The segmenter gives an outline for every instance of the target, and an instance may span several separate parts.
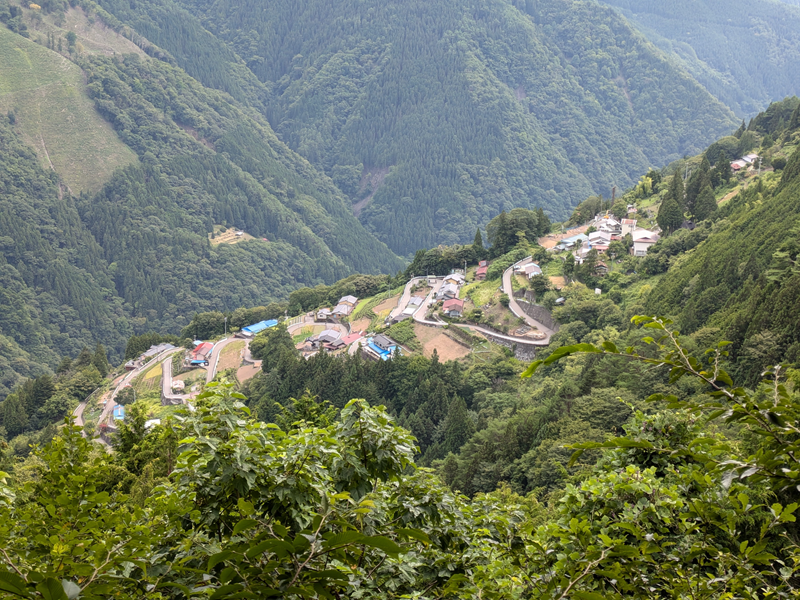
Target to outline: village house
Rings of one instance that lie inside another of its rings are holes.
[[[637,220],[635,219],[622,219],[621,224],[621,236],[623,237],[630,234],[631,235],[636,228]]]
[[[393,340],[387,336],[380,334],[370,339],[367,345],[363,347],[365,357],[375,360],[390,360],[395,352],[398,348],[398,344]]]
[[[747,167],[748,163],[744,160],[742,159],[738,159],[731,162],[731,168],[734,172],[738,172],[740,170]]]
[[[479,266],[476,270],[475,275],[475,279],[479,281],[482,281],[486,279],[488,268],[487,266]],[[481,261],[484,262],[486,261]]]
[[[646,256],[648,248],[654,244],[659,240],[659,236],[657,233],[644,229],[637,229],[632,233],[633,243],[631,250],[633,256],[641,257]]]
[[[454,273],[445,277],[444,282],[446,284],[452,284],[458,286],[462,286],[465,282],[465,277],[460,273]]]
[[[459,299],[451,299],[444,302],[443,307],[443,311],[446,316],[453,318],[459,318],[463,315],[464,301]]]
[[[754,163],[758,158],[759,160],[759,155],[755,153],[751,153],[742,157],[742,161],[743,160],[749,164],[750,164]]]
[[[436,296],[438,300],[445,300],[455,298],[457,298],[459,293],[459,287],[452,283],[445,283],[438,291]]]
[[[523,267],[522,271],[526,276],[529,280],[533,277],[538,275],[542,275],[542,270],[538,264],[534,263],[530,263]]]
[[[619,234],[621,231],[621,223],[607,213],[606,215],[595,217],[594,225],[597,230],[612,234]]]
[[[323,308],[317,312],[316,319],[319,321],[326,321],[331,319],[333,315],[331,310],[328,308]]]

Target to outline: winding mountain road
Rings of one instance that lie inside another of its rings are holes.
[[[456,324],[455,326],[467,329],[474,331],[509,342],[523,345],[540,347],[549,345],[550,337],[550,332],[545,339],[536,340],[517,336],[511,336],[499,333],[480,326],[468,324]],[[431,291],[417,310],[412,316],[415,322],[425,325],[437,327],[443,327],[448,324],[440,321],[425,320],[424,316],[431,305],[435,303],[435,296],[443,282],[443,279],[436,283]],[[540,325],[535,325],[546,333],[550,331]],[[510,278],[508,280],[508,290],[512,292]],[[513,272],[513,266],[508,270]],[[503,292],[507,293],[505,287]],[[510,292],[508,297],[512,298]]]
[[[509,298],[509,308],[515,316],[524,320],[526,324],[537,329],[547,336],[540,341],[545,345],[548,345],[551,337],[555,332],[538,321],[526,314],[522,309],[513,294],[512,278],[515,266],[524,266],[533,262],[532,257],[527,257],[508,268],[503,274],[503,291]]]

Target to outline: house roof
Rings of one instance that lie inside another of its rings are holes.
[[[204,342],[195,348],[191,353],[192,357],[196,358],[199,357],[205,357],[210,353],[213,348],[213,344],[210,342]]]
[[[331,342],[336,340],[340,338],[341,334],[336,330],[332,329],[322,331],[317,337],[317,340],[321,342]]]
[[[331,309],[327,308],[322,308],[324,309],[320,309],[317,314],[320,315],[328,315],[332,314],[332,313]]]
[[[371,343],[383,349],[384,351],[392,347],[397,346],[397,343],[389,337],[382,334],[379,334],[373,338]]]
[[[454,309],[459,309],[459,310],[463,309],[464,301],[459,299],[451,299],[444,302],[443,305],[444,310],[447,311]]]
[[[166,350],[170,350],[176,347],[171,344],[163,343],[161,344],[152,346],[146,351],[141,356],[146,357],[154,356]]]
[[[439,295],[443,295],[446,293],[450,293],[456,295],[458,294],[458,287],[454,284],[447,283],[442,286],[439,291]]]
[[[639,241],[646,238],[652,239],[656,241],[661,237],[656,233],[652,231],[644,229],[637,229],[632,233],[632,237],[634,241]]]
[[[487,273],[488,267],[486,266],[481,266],[476,269],[476,275],[484,275]]]
[[[333,310],[333,314],[339,315],[344,314],[342,315],[347,315],[351,312],[352,308],[349,304],[338,304]]]
[[[272,319],[274,320],[267,320],[242,328],[242,331],[248,333],[256,334],[268,328],[270,328],[278,324],[278,320]]]
[[[355,297],[350,295],[348,295],[343,297],[339,300],[339,304],[346,303],[356,304],[358,302],[358,298]]]
[[[626,219],[622,219],[621,223],[624,225],[631,225],[635,226],[637,222],[637,220],[635,219],[630,219],[624,218]]]
[[[484,260],[482,260],[478,262],[479,266],[480,267],[484,267],[488,266],[488,261]]]
[[[350,334],[342,339],[342,342],[347,345],[351,344],[362,338],[363,336],[361,332],[356,332]]]
[[[541,274],[542,272],[541,268],[537,263],[532,263],[524,266],[523,271],[527,274]]]

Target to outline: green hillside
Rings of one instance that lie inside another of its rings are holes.
[[[615,7],[640,28],[650,41],[669,54],[712,93],[740,115],[751,116],[764,109],[771,102],[800,93],[800,81],[796,73],[796,66],[800,61],[800,9],[796,0],[787,4],[769,0],[602,0],[607,4]]]
[[[0,178],[0,205],[3,214],[2,253],[5,280],[0,309],[4,314],[0,328],[0,396],[21,378],[55,369],[61,356],[75,356],[83,346],[106,345],[114,362],[121,358],[128,336],[139,331],[181,329],[195,311],[230,309],[284,299],[299,286],[333,282],[354,272],[397,272],[403,262],[361,226],[333,182],[280,142],[262,116],[225,93],[204,88],[180,69],[149,57],[97,20],[99,15],[72,8],[64,13],[52,12],[29,21],[33,41],[2,27],[0,37],[3,101],[14,102],[0,116],[5,153]],[[247,241],[237,244],[211,245],[209,235],[221,226],[247,231]],[[80,31],[68,52],[66,32]],[[31,150],[47,151],[53,166]]]
[[[103,0],[102,7],[155,38],[188,71],[210,86],[231,88],[219,78],[239,64],[185,18],[188,11],[241,59],[268,89],[267,116],[284,141],[328,174],[348,197],[362,222],[399,254],[408,254],[421,247],[472,240],[475,230],[504,208],[542,206],[551,217],[562,218],[574,204],[593,193],[610,194],[612,186],[627,187],[639,172],[698,150],[734,126],[732,115],[691,80],[668,63],[611,11],[579,2],[513,4],[503,0],[485,0],[472,8],[452,0],[429,2],[347,2],[334,5],[319,1],[262,3],[186,1],[150,0],[133,4]],[[189,55],[184,49],[202,43],[208,60]],[[157,22],[150,13],[165,16]]]
[[[67,58],[15,33],[4,27],[0,27],[0,114],[13,113],[16,127],[25,142],[35,150],[43,167],[55,170],[65,185],[76,195],[83,191],[97,191],[116,168],[137,162],[136,155],[119,138],[112,128],[100,115],[86,92],[81,69]]]

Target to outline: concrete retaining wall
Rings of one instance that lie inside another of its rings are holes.
[[[557,332],[559,328],[559,324],[553,317],[549,310],[542,306],[534,304],[526,298],[519,298],[518,301],[519,306],[526,314],[553,331]]]

